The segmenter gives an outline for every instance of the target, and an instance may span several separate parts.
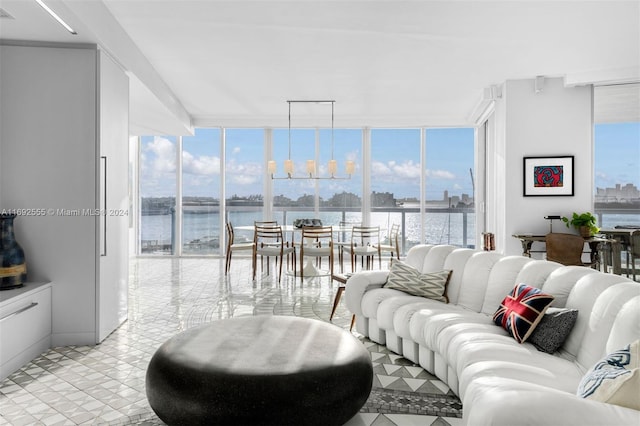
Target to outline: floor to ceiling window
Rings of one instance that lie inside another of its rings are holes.
[[[599,218],[598,223],[601,228],[613,228],[617,226],[640,226],[640,122],[629,122],[627,123],[610,123],[596,124],[594,133],[595,153],[595,210]]]
[[[403,232],[403,238],[405,249],[421,242],[420,210],[422,169],[421,152],[421,129],[371,129],[371,209],[370,222],[372,226],[380,226],[383,236],[394,223],[400,225]]]
[[[341,221],[366,223],[379,226],[383,238],[394,223],[400,225],[402,252],[421,242],[446,243],[461,246],[475,246],[475,222],[473,200],[474,129],[354,129],[295,128],[287,129],[196,129],[194,136],[175,137],[141,137],[140,142],[140,253],[147,254],[217,255],[222,252],[224,222],[232,222],[236,228],[269,217],[289,226],[298,218],[319,218],[326,224],[338,225]],[[290,158],[294,163],[293,179],[287,179],[284,162]],[[273,181],[265,170],[268,160],[274,160],[277,165]],[[346,160],[355,162],[355,170],[349,179],[346,170]],[[332,179],[328,165],[331,158],[339,164]],[[240,231],[235,235],[249,239],[251,232]],[[316,161],[314,169],[309,171],[308,159]]]
[[[640,83],[602,86],[594,87],[594,211],[598,218],[598,227],[612,229],[616,226],[640,226]]]
[[[254,221],[263,219],[264,193],[264,143],[265,133],[264,129],[225,129],[225,188],[226,210],[226,221],[232,223],[234,227],[254,225]],[[249,240],[253,237],[251,232],[236,230],[236,240]]]
[[[474,128],[443,128],[441,129],[427,129],[425,137],[426,176],[425,187],[426,212],[424,226],[425,230],[426,242],[438,244],[451,244],[464,247],[475,246],[474,185],[473,169],[474,165]]]
[[[218,254],[221,239],[219,222],[220,206],[220,174],[221,170],[220,153],[220,129],[211,129],[197,128],[193,136],[183,136],[182,144],[182,254]]]
[[[322,179],[318,181],[319,204],[320,208],[319,217],[324,223],[337,225],[341,222],[362,222],[362,216],[362,175],[361,171],[362,153],[362,129],[336,129],[333,133],[333,152],[331,152],[331,130],[325,129],[319,131],[320,136],[319,159],[319,177],[329,177],[328,165],[333,156],[337,166],[337,171],[334,175],[335,179]],[[355,167],[354,172],[349,178],[347,174],[347,161],[352,161]]]
[[[177,138],[162,136],[145,136],[140,139],[140,180],[139,184],[140,202],[140,253],[145,254],[173,254],[175,250],[175,243],[174,226],[176,218],[176,154]]]

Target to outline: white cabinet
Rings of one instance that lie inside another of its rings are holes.
[[[43,209],[47,215],[17,217],[14,222],[16,239],[25,251],[29,280],[55,283],[52,289],[52,346],[88,345],[100,342],[127,318],[128,249],[127,245],[128,215],[128,77],[118,64],[94,45],[39,45],[5,42],[0,45],[0,154],[0,209]]]
[[[2,291],[0,295],[0,381],[48,349],[51,344],[51,283],[27,283],[21,288]]]

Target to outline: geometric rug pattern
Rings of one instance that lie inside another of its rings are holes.
[[[231,272],[224,277],[224,260],[216,258],[135,258],[130,260],[128,320],[97,346],[68,346],[52,348],[0,382],[0,425],[163,425],[148,404],[145,391],[146,368],[152,355],[163,342],[177,333],[200,324],[232,317],[254,315],[293,315],[327,321],[338,285],[325,277],[307,279],[303,282],[290,276],[284,276],[279,284],[272,273],[259,275],[255,282],[251,277],[251,264],[249,259],[234,256]],[[374,366],[374,388],[362,411],[348,422],[347,426],[381,426],[406,425],[457,426],[462,424],[462,405],[445,385],[422,368],[353,332],[370,352]],[[351,314],[341,302],[331,323],[344,329],[349,330]]]

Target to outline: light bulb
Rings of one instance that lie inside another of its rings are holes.
[[[348,175],[352,175],[355,171],[355,163],[352,161],[350,160],[346,162],[346,172]]]
[[[311,175],[315,174],[315,161],[313,160],[307,160],[306,166],[307,172],[307,173]]]
[[[289,175],[293,175],[294,171],[294,165],[292,160],[288,159],[289,160],[285,160],[284,165],[284,169],[286,174],[287,173]]]
[[[337,161],[332,159],[332,160],[329,161],[328,166],[328,171],[331,176],[334,176],[337,172]]]

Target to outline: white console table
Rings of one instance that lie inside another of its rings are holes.
[[[26,283],[22,288],[0,291],[0,381],[50,348],[51,344],[52,321],[51,294],[52,288],[50,283]]]

